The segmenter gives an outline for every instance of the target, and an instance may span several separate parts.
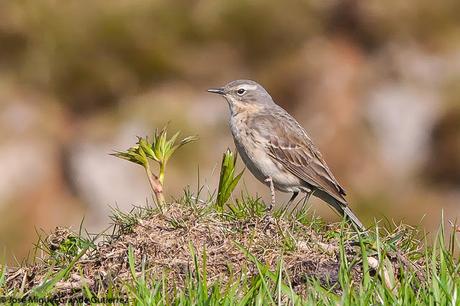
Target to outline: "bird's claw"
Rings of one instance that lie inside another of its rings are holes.
[[[271,177],[267,177],[265,180],[265,182],[269,183],[271,194],[271,204],[267,207],[266,211],[270,212],[275,204],[276,200],[275,195],[275,190],[273,182],[273,179]]]

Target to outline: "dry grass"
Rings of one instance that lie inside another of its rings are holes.
[[[103,238],[80,258],[69,272],[67,277],[56,283],[54,293],[60,296],[78,296],[85,287],[94,292],[106,292],[108,288],[114,286],[123,291],[123,286],[132,276],[128,259],[129,247],[135,252],[136,274],[141,274],[141,269],[153,276],[167,275],[171,288],[184,284],[188,276],[195,271],[192,254],[196,252],[201,267],[204,253],[206,256],[206,270],[208,282],[226,283],[238,279],[243,274],[248,278],[258,273],[255,263],[249,258],[249,254],[274,270],[282,257],[294,290],[300,293],[306,289],[305,285],[308,278],[316,278],[323,286],[334,287],[338,291],[340,229],[339,225],[327,226],[323,225],[309,226],[294,218],[276,218],[266,214],[238,219],[225,214],[215,212],[204,205],[200,207],[185,206],[181,204],[171,204],[164,213],[149,211],[150,216],[131,220],[128,227],[122,223],[117,224],[114,234]],[[65,268],[72,257],[64,261],[66,253],[72,253],[68,247],[62,253],[62,245],[78,236],[68,230],[59,228],[46,239],[41,240],[39,247],[48,253],[39,263],[9,270],[6,276],[9,291],[27,292],[41,285],[52,275]],[[346,244],[345,249],[350,262],[358,263],[351,269],[352,278],[360,282],[362,266],[359,262],[359,248]],[[345,234],[349,241],[356,241],[356,234],[350,231]]]

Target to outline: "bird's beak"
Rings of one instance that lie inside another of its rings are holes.
[[[208,92],[217,94],[222,95],[224,94],[224,88],[211,88],[207,90]]]

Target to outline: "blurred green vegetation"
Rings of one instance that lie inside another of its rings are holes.
[[[53,93],[75,113],[84,113],[110,106],[122,97],[143,90],[153,82],[184,78],[194,69],[192,59],[187,55],[197,49],[201,53],[213,52],[212,44],[222,44],[236,51],[245,68],[256,71],[276,62],[276,60],[294,52],[313,36],[338,34],[348,36],[370,53],[389,40],[414,39],[435,48],[444,48],[452,43],[453,39],[458,40],[460,3],[456,0],[434,1],[358,1],[354,0],[338,1],[288,1],[281,4],[277,1],[213,1],[209,0],[199,1],[136,0],[132,1],[61,1],[41,0],[37,1],[3,1],[0,5],[0,65],[28,84]]]

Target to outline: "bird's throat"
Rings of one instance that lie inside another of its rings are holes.
[[[262,110],[262,106],[255,104],[250,104],[245,102],[237,101],[227,101],[229,102],[229,106],[231,113],[233,116],[244,113],[250,114],[254,114]]]

